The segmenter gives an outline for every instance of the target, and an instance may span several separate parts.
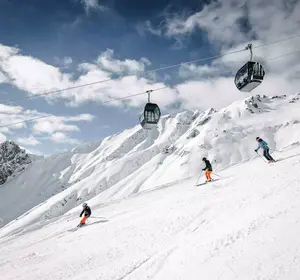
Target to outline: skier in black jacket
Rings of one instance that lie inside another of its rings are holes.
[[[213,170],[212,171],[212,166],[208,159],[204,157],[202,160],[203,160],[206,165],[204,169],[201,170],[205,171],[205,175],[207,180],[206,181],[206,182],[210,182],[212,180],[211,176],[210,176]]]
[[[82,205],[83,209],[80,215],[81,218],[83,214],[84,214],[83,218],[81,220],[79,225],[77,226],[81,226],[84,225],[88,217],[89,218],[91,215],[91,210],[89,206],[88,207],[87,203],[83,203]]]

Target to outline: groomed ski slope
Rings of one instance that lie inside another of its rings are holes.
[[[241,279],[297,280],[300,276],[300,172],[300,148],[296,147],[282,152],[277,152],[272,155],[281,161],[268,165],[260,157],[217,173],[224,179],[199,187],[195,187],[195,178],[164,186],[155,190],[141,192],[128,198],[104,206],[93,208],[93,218],[89,219],[87,226],[72,232],[79,220],[79,207],[52,223],[33,228],[28,227],[27,231],[14,235],[9,232],[9,226],[0,230],[0,270],[1,280],[44,280],[48,279],[97,280],[181,280],[220,279],[224,280]]]

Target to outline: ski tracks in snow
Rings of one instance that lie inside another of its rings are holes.
[[[160,251],[156,253],[142,261],[136,264],[123,276],[119,278],[113,279],[114,280],[129,280],[151,279],[163,268],[164,264],[168,258],[176,248],[171,248],[164,251]]]
[[[198,213],[197,215],[193,216],[190,220],[177,230],[173,232],[173,235],[167,243],[164,246],[161,250],[151,256],[147,258],[143,261],[135,264],[133,268],[123,276],[121,278],[113,279],[114,280],[130,280],[151,279],[155,279],[155,277],[163,268],[168,259],[172,254],[178,248],[178,244],[185,244],[186,233],[187,234],[194,232],[195,225],[199,224],[199,219],[201,219],[200,224],[207,222],[201,218],[204,213],[209,210],[209,207],[203,207]]]

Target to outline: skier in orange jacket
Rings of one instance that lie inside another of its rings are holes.
[[[82,205],[83,209],[80,215],[81,218],[83,214],[84,214],[84,215],[79,224],[78,227],[81,226],[83,226],[85,223],[88,217],[89,218],[91,215],[91,210],[89,206],[88,207],[87,203],[83,203]]]
[[[206,165],[204,169],[201,170],[205,171],[205,175],[207,180],[206,181],[206,182],[210,182],[212,179],[210,175],[211,175],[212,171],[212,166],[208,159],[204,157],[202,160],[204,161]]]

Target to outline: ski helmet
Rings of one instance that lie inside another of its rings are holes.
[[[260,138],[261,137],[256,137],[256,140],[259,140]]]
[[[207,160],[206,157],[203,157],[202,161],[203,159],[203,161]]]
[[[87,203],[83,203],[82,206],[82,207],[86,207],[87,205]]]

